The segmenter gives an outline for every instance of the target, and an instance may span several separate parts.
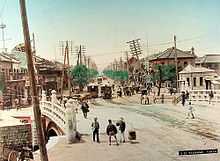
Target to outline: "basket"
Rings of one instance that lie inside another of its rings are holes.
[[[136,131],[129,131],[128,134],[128,139],[131,140],[136,140]]]

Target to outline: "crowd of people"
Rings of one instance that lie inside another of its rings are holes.
[[[108,120],[108,124],[106,128],[106,134],[108,137],[108,141],[109,145],[112,145],[112,139],[114,139],[116,143],[116,145],[119,145],[119,142],[124,144],[125,140],[125,134],[126,124],[123,118],[121,117],[119,121],[118,121],[114,124],[112,120],[110,119]],[[187,91],[181,93],[180,100],[183,107],[185,107],[186,111],[186,118],[189,119],[195,119],[195,109],[191,101],[190,97],[190,93]],[[100,125],[97,117],[95,117],[91,125],[92,133],[92,138],[93,142],[101,143],[100,142],[100,136],[99,138],[100,130]],[[84,118],[87,119],[88,117],[88,113],[90,108],[87,100],[81,100],[78,102]],[[149,93],[148,89],[147,91],[141,93],[141,104],[149,104]],[[118,97],[122,97],[123,92],[126,93],[122,88],[121,86],[117,91]],[[214,96],[214,93],[211,91],[208,96],[209,96],[209,103],[211,103]],[[161,99],[161,103],[164,103],[164,95],[162,94],[160,98]],[[170,94],[173,95],[174,91],[170,91]],[[150,91],[154,94],[153,96],[155,96],[155,91]],[[66,101],[64,98],[64,108],[65,106]],[[153,97],[153,102],[156,103],[156,101]],[[177,100],[175,96],[174,94],[175,100]]]
[[[111,119],[108,120],[108,124],[106,128],[106,133],[108,136],[108,141],[109,145],[112,145],[112,138],[114,138],[116,143],[116,146],[117,144],[118,146],[120,141],[120,143],[125,143],[125,134],[126,124],[123,118],[121,117],[119,121],[115,124],[117,125],[113,124],[113,123]],[[92,123],[91,128],[92,126],[92,136],[93,142],[101,143],[100,142],[99,135],[99,131],[100,127],[97,117],[95,117],[93,122]],[[117,135],[119,132],[119,142],[118,140]]]

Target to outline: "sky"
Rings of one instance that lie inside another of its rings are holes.
[[[121,57],[125,58],[124,51],[129,50],[126,42],[135,39],[140,38],[143,51],[143,56],[147,56],[173,46],[173,36],[176,35],[177,39],[177,48],[184,50],[190,50],[193,46],[197,55],[201,56],[205,54],[216,53],[220,53],[220,1],[218,0],[126,0],[37,0],[26,0],[30,32],[35,33],[37,54],[48,59],[62,61],[61,51],[59,42],[65,40],[72,40],[74,46],[83,45],[86,47],[86,54],[92,58],[101,70],[112,61]],[[6,45],[9,51],[17,44],[23,42],[23,35],[20,15],[19,0],[0,0],[0,20],[7,25],[6,32]],[[75,65],[76,59],[76,53],[71,53],[71,63]]]

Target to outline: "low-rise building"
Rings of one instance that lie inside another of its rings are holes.
[[[218,76],[215,70],[206,68],[204,67],[196,67],[189,64],[188,66],[184,68],[180,73],[179,71],[179,86],[181,91],[184,91],[189,90],[187,91],[194,90],[210,90],[214,88],[214,82],[213,82]]]
[[[62,79],[63,64],[59,62],[48,60],[39,56],[33,55],[33,60],[36,74],[37,86],[38,91],[39,95],[42,93],[42,90],[45,90],[48,96],[52,90],[58,91],[57,92],[58,96],[59,95],[61,91],[61,83],[63,80],[63,85],[65,89],[68,85],[68,76],[66,71],[64,74],[64,78]],[[27,69],[27,64],[26,53],[25,55],[23,44],[18,44],[12,51],[12,55],[18,59],[21,63],[21,67]],[[28,92],[29,94],[30,92],[30,87],[29,78],[27,74],[26,79],[26,84],[25,86]]]
[[[215,70],[220,76],[220,54],[208,54],[206,55],[205,55],[202,57],[197,58],[195,62],[196,66],[200,66]]]
[[[22,101],[25,96],[24,91],[25,91],[24,86],[25,88],[25,76],[26,70],[21,70],[19,67],[20,62],[18,60],[7,53],[0,53],[0,71],[3,77],[4,81],[4,89],[2,90],[2,94],[1,99],[3,103],[2,104],[1,102],[0,109],[11,108],[15,105],[15,100],[17,97],[19,105],[20,104],[22,104]]]

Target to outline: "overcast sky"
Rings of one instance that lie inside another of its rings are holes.
[[[81,44],[86,45],[87,55],[91,56],[95,60],[99,67],[103,67],[116,58],[124,55],[123,51],[128,50],[126,42],[133,39],[141,38],[144,55],[148,55],[160,51],[164,50],[169,47],[173,46],[173,35],[176,34],[178,42],[177,47],[183,50],[189,50],[193,46],[197,55],[203,55],[209,53],[220,53],[220,1],[218,0],[128,0],[27,0],[27,4],[30,32],[34,32],[36,37],[36,42],[37,54],[45,58],[61,60],[59,45],[59,40],[72,40],[75,46]],[[9,40],[6,41],[7,48],[12,49],[18,43],[23,42],[21,23],[19,8],[19,0],[0,0],[0,12],[1,20],[7,25],[6,36]],[[72,61],[76,62],[76,57],[72,57]]]

